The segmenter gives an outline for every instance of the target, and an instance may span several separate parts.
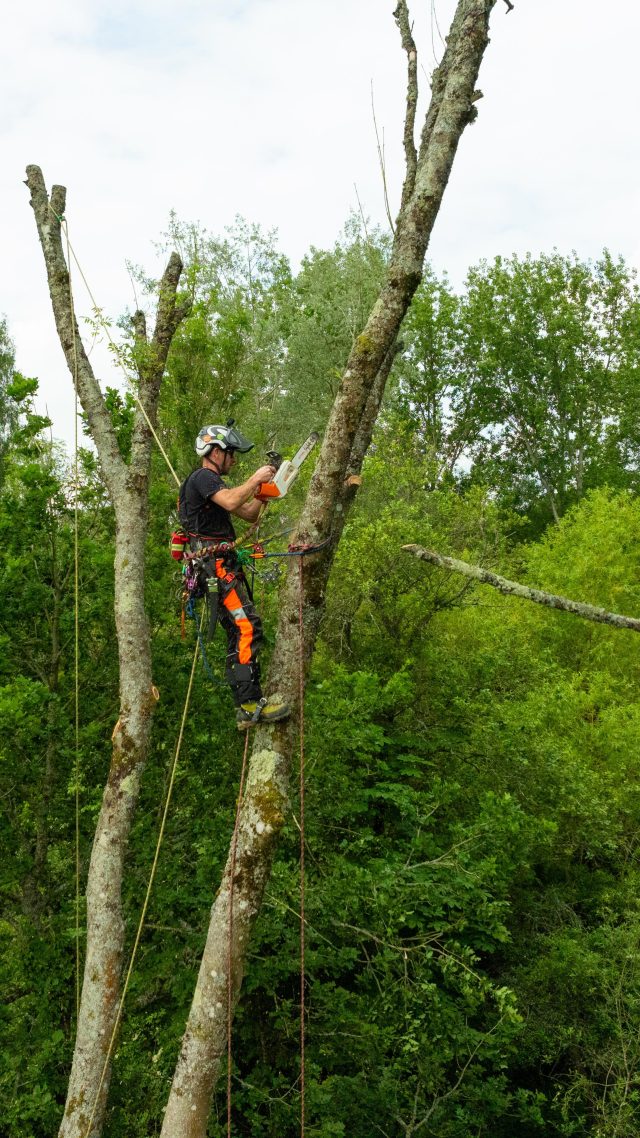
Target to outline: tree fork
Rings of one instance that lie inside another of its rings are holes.
[[[59,1131],[61,1138],[96,1138],[101,1133],[110,1075],[109,1048],[118,1008],[124,944],[121,885],[128,840],[138,796],[140,777],[147,757],[155,698],[152,685],[150,635],[144,606],[143,591],[152,436],[147,420],[155,423],[161,382],[171,341],[188,308],[177,302],[176,293],[183,265],[175,252],[170,258],[161,281],[154,334],[141,358],[138,370],[139,398],[147,415],[136,409],[129,464],[122,456],[108,410],[80,336],[72,298],[70,276],[63,252],[62,230],[66,198],[66,188],[54,185],[49,199],[40,167],[27,166],[27,181],[44,258],[53,312],[60,342],[82,406],[86,414],[116,518],[114,608],[119,661],[119,717],[113,734],[111,762],[94,839],[87,882],[87,939],[84,975],[73,1060],[64,1115]],[[134,322],[138,339],[144,331],[144,325],[137,315]]]
[[[488,20],[496,0],[459,0],[449,33],[443,59],[434,76],[431,100],[416,164],[405,132],[406,177],[389,265],[381,292],[350,354],[334,404],[295,537],[298,542],[315,544],[335,535],[328,549],[304,559],[304,601],[305,673],[310,662],[324,606],[325,590],[337,542],[354,489],[345,485],[351,460],[358,464],[370,440],[399,330],[421,276],[427,246],[463,130],[475,118],[474,95],[480,65],[488,40]],[[226,1013],[230,855],[213,909],[207,939],[160,1138],[205,1138],[213,1090],[226,1052]],[[234,903],[231,988],[237,998],[252,928],[260,907],[285,809],[294,732],[290,721],[257,731],[250,762],[247,790],[241,809],[233,893]],[[300,688],[298,637],[300,575],[296,564],[291,564],[283,594],[269,687],[296,707]],[[395,14],[409,59],[405,123],[412,123],[416,69],[407,35],[408,15],[406,0],[400,0]]]

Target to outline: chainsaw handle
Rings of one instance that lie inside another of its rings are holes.
[[[268,502],[268,501],[281,496],[280,491],[276,484],[273,482],[262,482],[256,490],[254,497],[263,502]]]

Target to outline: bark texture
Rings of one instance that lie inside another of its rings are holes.
[[[297,542],[315,544],[331,538],[323,552],[304,558],[304,670],[308,668],[324,607],[325,589],[334,554],[355,490],[348,477],[358,473],[373,430],[400,327],[422,274],[426,249],[464,127],[475,118],[474,93],[479,68],[488,40],[488,22],[495,0],[459,0],[447,41],[445,55],[432,80],[432,97],[417,155],[413,139],[417,69],[406,0],[400,0],[395,13],[408,63],[407,104],[405,123],[406,175],[389,266],[381,292],[350,354],[332,411],[296,535]],[[205,1138],[212,1093],[226,1049],[226,1003],[229,935],[229,893],[230,855],[219,894],[213,906],[206,945],[166,1111],[161,1138]],[[291,721],[257,731],[250,763],[247,789],[242,806],[233,892],[232,988],[237,996],[252,927],[259,910],[287,804],[293,729]],[[282,601],[269,687],[296,707],[300,688],[299,618],[300,586],[298,564],[291,564]]]
[[[112,422],[80,336],[72,300],[69,274],[63,251],[62,228],[66,197],[66,188],[54,185],[49,199],[40,167],[27,166],[27,182],[44,257],[53,312],[59,338],[97,449],[103,475],[113,505],[116,521],[114,606],[119,658],[119,718],[113,735],[111,763],[94,840],[87,881],[87,938],[84,976],[74,1055],[64,1116],[58,1133],[65,1138],[93,1138],[101,1132],[109,1080],[109,1047],[118,1008],[124,936],[121,896],[121,884],[130,828],[137,801],[140,777],[147,755],[155,697],[152,688],[150,637],[143,597],[145,543],[148,523],[148,503],[152,434],[141,409],[136,412],[129,463],[122,457]],[[139,353],[138,396],[149,420],[155,424],[161,382],[171,341],[186,308],[176,302],[176,292],[183,265],[175,253],[169,260],[161,283],[154,336]],[[139,315],[135,320],[138,341],[145,331]]]
[[[401,547],[403,551],[438,567],[446,569],[495,588],[505,595],[513,595],[554,609],[571,613],[590,621],[640,632],[640,619],[613,613],[587,603],[575,601],[560,595],[553,594],[514,582],[480,567],[472,565],[463,561],[428,550],[418,545],[406,545]]]

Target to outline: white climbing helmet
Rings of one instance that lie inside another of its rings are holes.
[[[201,458],[207,457],[216,446],[225,451],[229,449],[243,453],[250,451],[254,446],[234,425],[234,419],[229,419],[226,425],[210,425],[202,428],[197,437],[195,444],[196,453]]]

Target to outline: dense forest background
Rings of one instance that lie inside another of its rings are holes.
[[[402,544],[417,542],[542,588],[631,615],[639,615],[640,301],[633,271],[605,252],[597,263],[555,253],[474,265],[460,290],[428,271],[412,305],[357,501],[336,557],[320,645],[307,691],[307,1110],[309,1134],[340,1137],[632,1136],[640,1127],[639,709],[637,695],[640,645],[633,633],[592,625],[466,583],[401,553]],[[15,372],[10,327],[0,328],[0,506],[2,607],[0,621],[0,857],[3,868],[1,1134],[7,1138],[41,1138],[56,1131],[64,1101],[75,1019],[75,883],[74,466],[32,407],[37,382]],[[377,294],[389,249],[386,237],[352,217],[332,250],[312,249],[295,274],[271,236],[240,219],[220,238],[172,216],[165,241],[182,255],[193,308],[176,335],[162,392],[161,437],[173,465],[183,476],[196,465],[192,444],[201,425],[233,416],[257,445],[244,468],[270,446],[290,456],[312,429],[322,430],[347,354]],[[158,1131],[194,982],[212,897],[229,847],[241,757],[229,694],[222,681],[223,642],[219,632],[198,675],[161,862],[115,1056],[106,1135],[144,1138]],[[298,806],[295,800],[257,931],[234,1028],[234,1133],[279,1138],[298,1133],[299,1065],[298,956]],[[79,473],[80,795],[81,870],[85,871],[106,772],[117,703],[117,667],[112,608],[113,518],[93,452],[82,448]],[[161,696],[132,844],[125,899],[132,938],[153,855],[167,775],[189,676],[195,626],[181,639],[179,570],[167,553],[176,492],[158,456],[145,593],[153,628],[154,677]],[[108,396],[123,455],[130,444],[133,395],[113,389]],[[258,571],[254,587],[272,635],[278,603],[278,586]],[[296,492],[269,513],[263,536],[295,520]],[[219,1098],[208,1133],[226,1133],[226,1107]],[[138,287],[152,298],[155,284],[139,272]]]

